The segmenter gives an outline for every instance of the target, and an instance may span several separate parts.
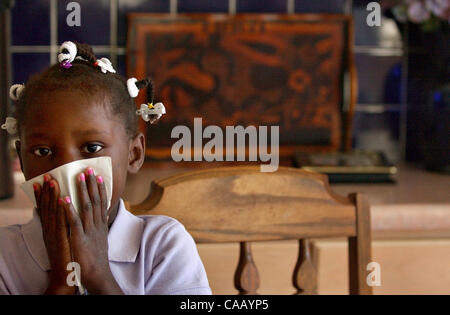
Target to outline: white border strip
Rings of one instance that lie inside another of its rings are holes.
[[[294,14],[295,12],[295,0],[287,0],[287,13],[290,14]]]

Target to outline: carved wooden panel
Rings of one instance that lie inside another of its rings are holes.
[[[203,126],[214,125],[224,128],[228,125],[280,126],[280,155],[290,154],[298,148],[307,149],[336,150],[342,145],[342,77],[348,66],[348,38],[349,18],[341,15],[242,15],[204,14],[188,15],[132,14],[130,18],[128,50],[128,75],[138,77],[151,76],[156,84],[156,100],[165,102],[168,114],[161,120],[156,128],[146,126],[149,152],[170,153],[170,147],[176,140],[169,137],[173,127],[180,124],[193,128],[193,117],[202,117]],[[139,102],[145,102],[145,98],[140,95]]]

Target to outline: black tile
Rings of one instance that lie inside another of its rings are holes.
[[[229,6],[229,0],[178,0],[178,13],[189,12],[228,12]]]
[[[117,73],[121,75],[126,77],[127,76],[126,67],[126,56],[124,55],[118,55],[117,58],[117,65],[116,69]]]
[[[49,67],[50,63],[50,55],[47,53],[13,53],[12,56],[12,84],[21,84],[27,82],[31,75],[35,74]]]
[[[98,0],[94,1],[90,0],[81,0],[75,1],[80,4],[81,18],[81,26],[69,26],[67,22],[68,15],[73,11],[71,10],[67,10],[67,4],[73,1],[69,0],[60,0],[58,3],[58,44],[68,40],[81,42],[93,45],[109,45],[110,41],[110,0]]]
[[[15,1],[15,4],[11,11],[11,21],[12,45],[50,45],[50,17],[49,0],[21,0],[19,1]]]
[[[295,0],[295,11],[298,13],[344,13],[345,4],[345,0]]]
[[[237,0],[236,7],[236,11],[244,13],[245,12],[269,12],[286,13],[287,9],[287,0]]]
[[[135,0],[131,1],[123,0],[119,0],[118,5],[118,44],[120,46],[126,46],[126,37],[128,25],[127,20],[127,14],[133,12],[151,12],[156,13],[165,12],[169,12],[170,8],[170,0],[150,0],[152,1],[144,0]]]

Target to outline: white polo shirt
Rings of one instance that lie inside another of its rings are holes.
[[[121,199],[116,218],[108,234],[109,262],[112,273],[121,288],[125,294],[193,294],[211,294],[205,270],[198,253],[195,242],[181,223],[170,217],[158,215],[135,216],[126,210]],[[42,228],[36,211],[34,210],[32,220],[26,224],[0,227],[0,294],[43,294],[48,286],[48,272],[50,266],[42,234]]]

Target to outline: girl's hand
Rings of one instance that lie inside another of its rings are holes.
[[[67,276],[71,273],[67,270],[67,266],[71,259],[70,247],[69,243],[67,223],[63,203],[61,198],[59,198],[60,192],[59,186],[56,180],[52,179],[47,173],[44,177],[44,182],[43,187],[37,183],[33,185],[37,207],[37,211],[41,221],[43,236],[49,259],[51,269],[49,273],[49,285],[46,294],[71,294],[75,293],[75,287],[68,286],[67,281]]]
[[[81,282],[86,288],[88,293],[97,294],[123,294],[112,274],[109,266],[108,253],[108,233],[107,202],[106,187],[101,176],[95,176],[93,168],[88,168],[86,172],[79,175],[78,180],[78,188],[81,208],[78,215],[73,207],[71,200],[67,197],[65,198],[64,207],[67,219],[71,230],[70,241],[74,261],[80,265],[81,277]]]

